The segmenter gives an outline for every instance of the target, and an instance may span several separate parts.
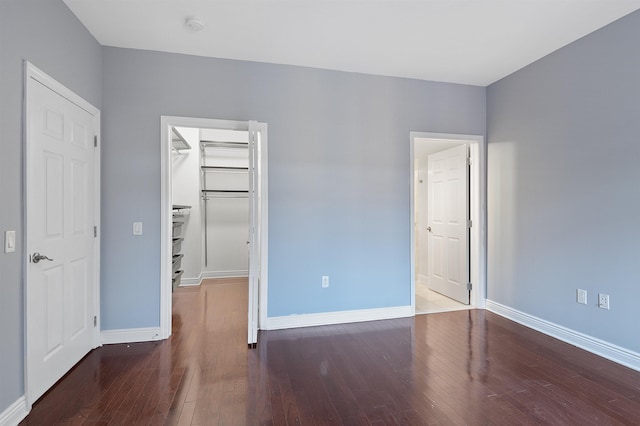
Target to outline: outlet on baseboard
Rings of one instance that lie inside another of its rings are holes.
[[[587,291],[582,289],[577,289],[576,294],[576,299],[577,303],[584,304],[586,305],[587,303]]]
[[[329,276],[322,276],[322,288],[328,288],[329,286]]]

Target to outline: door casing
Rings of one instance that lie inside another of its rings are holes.
[[[34,402],[29,387],[30,379],[28,333],[29,310],[27,293],[28,289],[29,273],[28,263],[30,247],[28,243],[29,239],[28,212],[28,191],[30,187],[29,174],[30,161],[29,157],[31,138],[29,122],[30,105],[27,104],[29,98],[28,83],[30,79],[37,81],[71,102],[93,115],[93,124],[95,133],[97,137],[97,146],[95,150],[94,165],[94,222],[97,230],[93,246],[94,255],[93,270],[93,310],[96,320],[93,335],[93,348],[101,347],[100,336],[100,197],[100,149],[101,145],[100,128],[100,110],[38,68],[28,61],[24,61],[23,124],[24,151],[23,176],[24,185],[23,204],[23,221],[24,225],[22,262],[24,274],[23,286],[24,296],[24,328],[25,332],[24,345],[25,360],[24,367],[24,380],[27,411],[31,409]]]
[[[167,339],[171,334],[172,292],[171,277],[172,253],[171,237],[172,233],[171,206],[172,175],[171,162],[171,142],[170,131],[171,127],[209,128],[246,131],[250,131],[250,121],[221,120],[217,119],[170,116],[161,116],[161,243],[160,316],[160,339]],[[257,306],[258,314],[258,328],[266,324],[267,310],[268,266],[268,208],[267,137],[267,123],[256,123],[257,127],[264,134],[260,148],[259,183],[261,202],[261,208],[258,218],[261,231],[259,267],[260,275]]]
[[[470,277],[472,285],[469,308],[484,308],[486,299],[486,162],[486,143],[484,137],[480,135],[452,134],[425,132],[412,132],[410,134],[410,210],[411,260],[411,310],[415,316],[416,256],[415,246],[416,242],[415,227],[415,186],[414,182],[415,170],[415,148],[416,140],[431,140],[440,142],[463,143],[469,144],[472,162],[470,173],[470,214],[472,222],[470,241]]]

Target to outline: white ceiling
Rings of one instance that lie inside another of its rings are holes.
[[[287,64],[363,73],[486,86],[561,47],[639,8],[640,0],[198,0],[63,0],[102,45],[282,64]],[[189,31],[184,24],[185,18],[195,16],[204,22],[205,30],[196,33]]]

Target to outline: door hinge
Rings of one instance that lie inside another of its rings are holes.
[[[467,165],[470,165],[468,166],[472,165],[472,160],[470,156],[468,157],[467,158]]]
[[[467,220],[467,227],[470,228],[472,227],[472,220]]]
[[[97,237],[97,226],[94,226],[93,230],[94,236],[94,238]]]
[[[97,316],[94,316],[93,319],[93,323],[94,327],[97,327]]]
[[[472,290],[472,284],[473,283],[469,282],[467,284],[467,290],[470,291]]]
[[[94,135],[94,147],[97,147],[98,142],[98,138],[97,135]]]

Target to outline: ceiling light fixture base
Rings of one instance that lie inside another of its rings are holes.
[[[195,17],[187,17],[185,20],[185,26],[190,30],[194,32],[196,32],[200,31],[204,29],[204,23],[199,19]]]

